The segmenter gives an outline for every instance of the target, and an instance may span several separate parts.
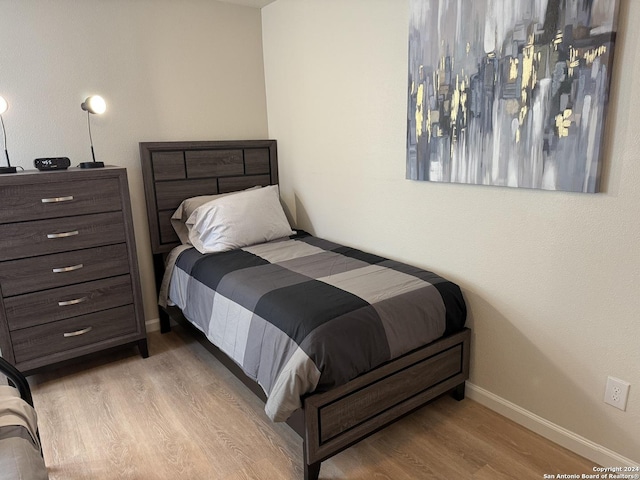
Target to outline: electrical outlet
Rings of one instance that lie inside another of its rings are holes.
[[[626,410],[627,401],[630,387],[629,383],[614,377],[608,376],[605,392],[604,402],[617,408],[624,411]]]

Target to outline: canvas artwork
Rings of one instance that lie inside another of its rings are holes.
[[[410,0],[408,114],[406,175],[409,179],[596,193],[598,188],[617,22],[618,0]]]

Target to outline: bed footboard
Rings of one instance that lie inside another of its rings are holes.
[[[469,375],[469,357],[470,329],[464,330],[391,362],[344,385],[323,393],[306,397],[304,405],[306,429],[304,441],[305,480],[317,480],[320,468],[320,462],[361,440],[440,395],[453,390],[455,398],[461,399],[464,395],[464,383]]]

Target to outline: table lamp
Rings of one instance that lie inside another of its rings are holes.
[[[88,126],[93,162],[83,162],[79,164],[80,168],[100,168],[104,167],[104,162],[96,162],[93,143],[90,118],[91,114],[103,114],[106,110],[106,101],[100,96],[94,95],[87,98],[81,105],[82,110],[87,111]]]
[[[11,166],[8,154],[6,143],[6,134],[3,117],[2,116],[8,109],[8,104],[6,100],[0,95],[0,122],[2,130],[3,138],[3,142],[5,155],[7,162],[7,167],[0,167],[0,174],[12,173],[16,173],[16,167]]]

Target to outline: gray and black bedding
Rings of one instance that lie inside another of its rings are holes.
[[[459,286],[431,272],[319,238],[302,232],[290,237],[222,252],[202,254],[192,247],[183,246],[171,271],[168,292],[170,300],[181,309],[185,317],[206,335],[209,340],[239,365],[247,375],[259,384],[267,395],[266,412],[273,421],[284,421],[302,405],[301,397],[312,392],[325,391],[342,384],[389,361],[463,328],[466,320],[465,302]]]

